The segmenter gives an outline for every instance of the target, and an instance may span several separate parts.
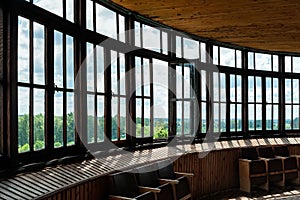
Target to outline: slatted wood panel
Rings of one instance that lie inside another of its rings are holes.
[[[273,139],[256,139],[216,142],[211,144],[179,145],[171,149],[165,147],[149,150],[137,151],[132,154],[127,153],[101,157],[79,163],[59,166],[45,169],[39,172],[23,174],[0,181],[0,199],[83,199],[105,199],[108,192],[106,175],[122,169],[131,169],[137,166],[163,159],[177,156],[180,150],[185,150],[185,154],[180,157],[174,164],[176,171],[191,172],[195,173],[193,180],[193,194],[196,198],[201,196],[201,195],[238,187],[238,168],[237,161],[239,156],[240,148],[251,146],[279,145],[288,144],[292,154],[300,154],[300,138],[275,138]]]
[[[224,0],[200,0],[196,1],[182,0],[163,0],[159,1],[155,0],[110,0],[113,2],[149,18],[180,30],[203,37],[225,42],[236,44],[243,46],[267,50],[294,52],[300,52],[300,36],[298,33],[300,26],[300,3],[296,0],[287,1],[277,0],[262,0],[258,1],[254,0],[248,1],[234,0],[230,1]]]
[[[196,199],[200,198],[202,195],[216,192],[221,191],[232,188],[238,188],[239,186],[238,165],[239,151],[237,148],[232,150],[214,151],[210,153],[205,157],[199,159],[199,154],[197,153],[190,154],[180,157],[174,164],[175,170],[180,172],[191,172],[195,174],[194,178],[192,179],[193,197]]]

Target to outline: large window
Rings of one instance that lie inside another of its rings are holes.
[[[55,87],[54,102],[54,148],[65,146],[75,145],[75,138],[74,107],[74,45],[74,41],[73,37],[67,35],[57,31],[54,31],[54,83]]]
[[[295,130],[299,129],[299,107],[300,103],[299,98],[299,79],[285,79],[285,129],[288,130]]]
[[[231,73],[230,78],[230,132],[235,132],[242,131],[242,76],[240,75],[232,75]]]
[[[224,73],[221,73],[213,72],[213,99],[213,104],[212,108],[213,112],[213,132],[217,132],[218,133],[227,131],[226,130],[226,77]]]
[[[152,67],[149,66],[152,65],[152,60],[151,60],[144,58],[139,57],[135,57],[135,67],[136,89],[136,137],[152,137],[153,135],[153,120],[151,120],[151,116],[153,116],[153,110],[151,109],[151,105],[153,105],[153,86],[151,83],[152,78],[153,74]]]
[[[18,149],[19,153],[30,151],[35,151],[45,149],[45,88],[46,90],[45,80],[45,27],[42,25],[22,17],[18,17]]]
[[[124,54],[116,52],[117,51],[111,51],[111,83],[112,89],[111,87],[112,95],[112,136],[111,140],[116,141],[125,140],[126,138],[126,108],[128,107],[126,101],[126,87],[125,64],[125,58]]]
[[[249,76],[248,79],[248,127],[249,130],[262,130],[262,77],[256,76]]]
[[[87,141],[89,144],[103,142],[104,140],[104,121],[105,123],[104,110],[105,101],[104,74],[105,69],[104,60],[104,51],[103,47],[89,43],[87,43],[87,53],[86,64],[87,86],[87,100],[86,98],[87,104]]]
[[[176,130],[177,135],[181,136],[188,135],[193,135],[194,133],[194,122],[193,124],[194,118],[194,102],[195,94],[193,90],[194,84],[194,71],[195,69],[193,64],[185,63],[176,66],[176,103],[177,113],[176,111],[177,117],[176,123],[177,125],[177,132]]]

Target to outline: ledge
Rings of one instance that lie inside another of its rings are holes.
[[[200,153],[208,153],[211,151],[225,150],[242,148],[250,146],[254,147],[258,146],[277,145],[295,145],[300,144],[300,138],[294,137],[289,138],[275,138],[255,139],[241,140],[223,141],[211,143],[177,145],[169,148],[167,147],[129,152],[121,151],[112,155],[103,153],[97,158],[83,161],[75,164],[59,165],[55,167],[48,167],[40,171],[36,172],[19,174],[13,177],[7,178],[0,181],[0,199],[40,199],[48,197],[58,192],[86,182],[88,182],[114,172],[114,171],[128,169],[144,164],[167,158],[179,156],[183,154]]]

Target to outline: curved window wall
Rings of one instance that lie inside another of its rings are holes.
[[[17,50],[7,47],[11,52],[13,61],[10,66],[15,80],[11,79],[7,103],[16,107],[7,110],[11,126],[16,125],[17,129],[10,129],[7,134],[12,136],[9,149],[18,149],[9,155],[18,159],[28,152],[35,153],[57,151],[66,152],[83,144],[97,149],[103,143],[110,141],[119,146],[130,146],[136,141],[140,144],[159,141],[165,141],[175,136],[179,137],[194,136],[198,139],[204,138],[207,132],[221,133],[221,137],[232,138],[247,136],[265,137],[284,135],[291,133],[300,134],[299,109],[300,105],[299,88],[300,57],[289,54],[262,51],[211,42],[200,38],[184,36],[169,29],[159,29],[150,21],[101,1],[82,0],[78,1],[64,0],[56,3],[46,0],[19,0],[16,5],[10,4],[5,6],[17,15],[6,28],[13,30],[9,36],[17,42]],[[80,84],[81,97],[76,98],[75,80],[79,76],[83,80]],[[110,46],[100,43],[108,37],[113,39]],[[13,90],[17,90],[17,96],[11,96]],[[35,17],[31,11],[40,15]],[[126,49],[135,49],[129,53]]]

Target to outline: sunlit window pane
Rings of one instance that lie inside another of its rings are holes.
[[[126,110],[127,106],[126,102],[126,98],[120,98],[120,138],[122,140],[126,139],[126,131],[127,133],[126,124]],[[146,105],[147,101],[145,104],[145,110],[147,105],[147,110],[148,109],[149,109],[149,116],[147,115],[146,115],[148,112],[145,112],[145,115],[147,118],[147,120],[146,121],[146,117],[145,118],[145,125],[147,121],[147,126],[151,127],[150,126],[150,124],[148,125],[148,121],[150,123],[150,103],[148,108],[148,104]],[[145,129],[145,135],[146,133],[148,134]],[[150,128],[149,129],[149,135],[150,133]]]
[[[34,4],[48,11],[61,17],[63,17],[63,0],[50,0],[52,1],[46,0],[33,0],[33,4]]]
[[[120,93],[121,95],[125,95],[126,91],[126,74],[124,73],[126,73],[125,69],[126,71],[125,66],[125,55],[120,53],[119,53],[120,73]]]
[[[219,65],[219,51],[218,46],[213,46],[213,64],[218,65]]]
[[[54,96],[54,147],[57,148],[63,146],[63,93],[61,92],[56,92]]]
[[[71,37],[67,35],[66,38],[66,61],[67,79],[67,88],[73,89],[74,87],[74,48],[73,37]]]
[[[254,69],[254,54],[251,52],[249,52],[248,55],[248,69]]]
[[[88,43],[87,44],[87,52],[86,63],[87,79],[87,90],[90,91],[94,91],[94,74],[95,76],[94,67],[94,48],[92,44]]]
[[[20,82],[24,82],[28,83],[29,81],[29,72],[30,70],[29,63],[30,53],[29,55],[30,50],[29,49],[30,45],[29,28],[29,20],[26,19],[22,17],[18,17],[18,81]]]
[[[29,88],[22,87],[18,87],[18,151],[19,153],[26,152],[30,150],[29,145],[29,136],[30,132],[29,117],[29,107],[30,109],[29,102]]]
[[[97,92],[102,92],[103,94],[104,90],[104,70],[105,72],[104,65],[104,51],[103,47],[99,46],[96,46],[96,50],[97,54],[96,58],[97,60]]]
[[[94,118],[95,114],[94,101],[94,95],[87,95],[87,135],[88,143],[93,143],[95,142],[94,133]]]
[[[189,101],[184,101],[184,110],[183,108],[184,116],[184,135],[190,135],[191,133],[190,125],[191,119],[190,120],[191,111],[190,106],[191,106]]]
[[[97,142],[101,142],[104,141],[104,96],[97,96]]]
[[[235,67],[235,51],[236,50],[227,48],[221,47],[220,47],[220,65],[232,67]]]
[[[150,99],[144,99],[144,137],[149,137],[150,135]]]
[[[114,94],[118,94],[119,93],[118,88],[119,83],[118,80],[118,64],[117,62],[118,56],[116,51],[111,51],[111,90]]]
[[[118,15],[119,19],[119,34],[118,32],[119,37],[119,41],[124,42],[125,42],[125,35],[126,37],[125,32],[125,17],[121,15]]]
[[[285,56],[285,72],[291,72],[291,57],[289,56]]]
[[[45,102],[45,90],[41,89],[34,89],[34,103],[33,107],[34,105],[33,111],[34,109],[34,127],[33,131],[34,137],[34,150],[40,150],[45,148],[45,106],[44,108]]]
[[[67,98],[66,102],[67,102],[66,118],[67,122],[66,121],[67,127],[67,146],[70,146],[75,144],[75,118],[74,113],[75,115],[74,108],[74,93],[70,92],[67,92]]]
[[[74,0],[66,0],[66,19],[72,22],[74,22]]]
[[[117,97],[113,97],[112,99],[112,103],[111,107],[112,106],[111,110],[112,114],[112,123],[111,121],[112,134],[111,139],[114,141],[118,140],[118,131],[119,127],[118,120],[118,110],[119,110],[118,106],[119,104],[118,99]]]
[[[182,56],[182,40],[181,42],[182,37],[176,36],[176,57],[181,58]]]
[[[62,88],[63,86],[63,35],[61,32],[55,31],[54,32],[54,81],[56,86]]]
[[[33,65],[34,71],[34,83],[37,84],[45,84],[45,63],[44,65],[45,57],[45,41],[44,30],[44,26],[41,25],[37,23],[33,23],[33,27],[34,31],[33,34],[34,42],[33,40],[34,51],[33,49],[34,55],[33,54],[34,61]]]
[[[183,38],[184,54],[184,58],[189,59],[198,59],[200,54],[199,53],[199,42],[191,39]]]
[[[160,30],[157,29],[150,26],[144,25],[143,23],[142,27],[143,45],[144,48],[158,52],[160,52]]]
[[[101,5],[97,3],[96,6],[96,32],[107,36],[111,38],[117,39],[117,26],[116,13]]]

